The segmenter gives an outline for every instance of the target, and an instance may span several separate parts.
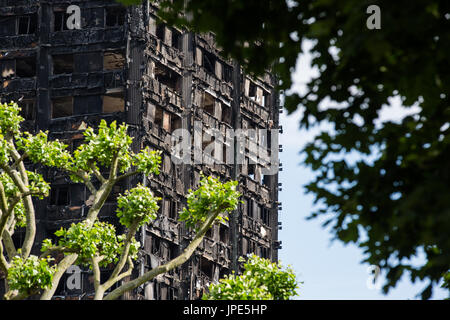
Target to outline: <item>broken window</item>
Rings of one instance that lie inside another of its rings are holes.
[[[256,99],[256,92],[257,86],[251,81],[249,81],[249,87],[248,96],[251,100],[255,101]]]
[[[20,115],[26,120],[34,120],[35,116],[35,101],[33,100],[22,100],[19,104],[19,105],[21,109]]]
[[[172,219],[177,219],[177,203],[173,200],[169,202],[169,204],[168,217]]]
[[[266,259],[270,259],[270,248],[265,247],[261,246],[260,249],[260,257]]]
[[[59,186],[57,187],[52,187],[50,191],[50,197],[49,204],[52,205],[62,206],[63,205],[69,205],[70,203],[70,198],[69,187],[67,186]]]
[[[62,97],[58,98],[53,98],[52,101],[52,118],[58,118],[72,116],[73,114],[73,97]]]
[[[102,112],[105,113],[124,112],[125,108],[124,92],[122,91],[120,92],[107,94],[102,96],[103,102],[103,107]]]
[[[209,238],[209,239],[213,240],[214,236],[214,226],[212,226],[212,227],[208,229],[205,235],[205,237]]]
[[[249,177],[253,180],[255,180],[255,166],[257,165],[253,164],[248,164],[248,177]]]
[[[223,224],[220,224],[219,229],[219,231],[220,241],[224,243],[228,243],[229,241],[229,228]]]
[[[270,108],[271,106],[271,96],[270,92],[268,92],[264,90],[263,97],[263,101],[262,105],[267,108]]]
[[[73,54],[61,54],[59,55],[54,55],[52,56],[53,64],[53,73],[54,75],[63,74],[70,74],[74,72],[74,58]]]
[[[75,65],[75,71],[78,73],[82,73],[100,71],[103,69],[103,55],[101,52],[97,51],[96,52],[92,52],[76,54],[74,57]]]
[[[172,113],[171,120],[171,128],[170,132],[174,132],[172,131],[182,128],[182,118],[177,115],[173,114]]]
[[[214,266],[213,262],[209,260],[204,257],[201,257],[200,260],[200,271],[209,278],[212,278],[213,276],[213,272]]]
[[[17,34],[19,35],[32,34],[36,32],[37,26],[37,21],[36,14],[31,14],[33,15],[26,15],[18,17],[17,26]]]
[[[247,202],[247,216],[249,217],[253,217],[254,203],[252,199],[248,199],[246,202]]]
[[[0,17],[0,36],[11,36],[16,34],[16,17]]]
[[[268,187],[270,187],[270,176],[268,175],[263,175],[262,182],[262,184]]]
[[[153,235],[151,239],[152,239],[151,246],[151,254],[158,255],[160,251],[161,242],[159,238]]]
[[[76,115],[88,114],[97,113],[101,113],[102,109],[102,99],[100,95],[84,95],[82,96],[76,96],[74,99],[73,114]]]
[[[227,82],[232,82],[232,74],[233,68],[230,66],[226,64],[223,64],[222,79]]]
[[[19,77],[24,78],[35,77],[36,75],[36,58],[34,57],[28,57],[30,58],[25,58],[17,59],[16,62],[16,76]]]
[[[210,94],[206,92],[204,92],[202,102],[202,106],[203,110],[210,114],[214,116],[215,98]]]
[[[231,107],[226,105],[227,104],[222,103],[222,121],[230,125],[231,125]]]
[[[125,21],[126,9],[122,7],[109,7],[107,8],[106,9],[106,26],[109,27],[121,26],[124,25]]]
[[[261,219],[264,225],[269,226],[270,224],[270,210],[267,208],[263,207],[261,211]]]
[[[172,30],[172,37],[171,42],[172,42],[171,46],[174,48],[179,49],[177,50],[182,50],[182,33],[177,30],[173,29]]]
[[[119,51],[110,51],[104,52],[103,61],[103,70],[109,71],[110,70],[121,70],[124,68],[125,62],[125,55],[123,51]]]
[[[248,254],[252,254],[252,253],[256,254],[256,248],[257,250],[256,242],[252,240],[248,239],[247,255]]]
[[[67,11],[55,11],[54,14],[54,32],[69,30],[69,29],[67,26],[67,22],[70,16],[71,15],[65,12]]]
[[[181,76],[174,71],[169,68],[166,67],[161,64],[157,63],[155,66],[154,71],[155,79],[162,84],[179,93],[180,93],[181,85]]]
[[[28,15],[18,16],[0,17],[0,36],[6,36],[21,35],[34,34],[37,29],[37,18],[36,14],[30,14]]]
[[[206,71],[212,74],[215,74],[215,63],[216,59],[215,55],[207,51],[203,51],[203,59],[202,64]]]
[[[215,156],[216,146],[214,143],[215,141],[215,136],[211,135],[211,133],[207,131],[204,130],[203,132],[202,139],[202,150],[205,154],[206,156],[206,148],[210,147],[209,148],[210,156],[213,157]],[[214,145],[214,148],[212,148],[212,151],[210,145],[214,144],[212,145]]]
[[[164,42],[165,30],[166,27],[165,24],[160,23],[156,25],[156,37]]]
[[[161,127],[163,122],[163,114],[164,112],[162,108],[158,106],[156,106],[155,111],[154,123],[159,126]]]

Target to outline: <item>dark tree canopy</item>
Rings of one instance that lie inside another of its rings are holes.
[[[306,164],[317,173],[316,179],[306,186],[307,191],[315,195],[316,202],[323,206],[310,216],[326,215],[336,238],[346,243],[355,242],[367,253],[365,262],[378,265],[387,272],[386,292],[395,285],[405,271],[409,271],[412,280],[425,279],[430,283],[422,293],[422,298],[429,298],[433,287],[448,273],[450,264],[450,140],[449,136],[450,104],[450,65],[448,57],[450,50],[450,2],[446,0],[419,0],[413,1],[365,0],[288,0],[244,0],[174,0],[161,2],[161,17],[169,23],[187,27],[196,32],[213,31],[225,54],[234,58],[249,72],[259,73],[269,68],[275,71],[280,80],[279,90],[288,90],[292,84],[291,75],[305,39],[313,40],[313,67],[317,67],[319,74],[308,83],[306,94],[301,96],[295,93],[286,94],[285,106],[290,113],[300,107],[305,111],[300,123],[305,129],[324,121],[333,124],[333,132],[323,132],[303,150]],[[420,112],[404,118],[400,123],[386,122],[377,126],[375,122],[383,105],[393,96],[400,96],[405,107],[415,104],[420,107]],[[368,5],[378,5],[381,10],[381,29],[370,30],[365,26],[370,14],[366,13]],[[343,157],[351,152],[375,156],[372,162],[362,160],[350,163]],[[407,260],[423,249],[426,255],[426,264],[416,267]],[[188,21],[179,17],[185,3],[192,18]],[[322,104],[327,101],[340,104],[340,109]],[[119,0],[127,4],[137,4],[140,0]]]

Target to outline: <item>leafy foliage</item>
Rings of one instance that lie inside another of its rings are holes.
[[[0,135],[11,134],[18,134],[20,127],[20,123],[25,119],[19,115],[21,109],[18,107],[17,103],[11,101],[10,103],[0,103]]]
[[[26,259],[18,255],[12,258],[11,265],[8,271],[8,283],[11,289],[29,293],[35,293],[39,290],[48,288],[52,282],[53,276],[56,270],[56,266],[50,266],[51,258],[38,258],[37,256],[31,255]]]
[[[90,170],[90,164],[94,164],[95,167],[97,163],[105,167],[108,167],[112,165],[113,156],[117,155],[119,159],[120,172],[126,172],[131,167],[131,158],[129,148],[132,142],[132,138],[127,133],[127,125],[123,124],[118,126],[114,120],[108,127],[108,125],[105,120],[102,119],[96,134],[92,128],[87,128],[84,133],[86,143],[81,145],[74,153],[75,163],[77,169],[88,171]]]
[[[296,295],[298,286],[292,269],[288,268],[284,271],[278,263],[273,263],[267,259],[261,258],[252,254],[244,265],[244,272],[240,275],[231,274],[220,279],[218,284],[211,284],[209,288],[209,293],[205,294],[201,299],[208,300],[286,300]],[[242,258],[239,260],[244,263],[245,259]]]
[[[29,184],[28,189],[40,199],[42,200],[43,198],[48,196],[49,194],[50,189],[50,185],[46,182],[41,174],[36,172],[28,171],[27,172],[28,177],[29,181]]]
[[[69,229],[62,228],[54,233],[59,237],[58,244],[62,248],[66,255],[74,252],[78,253],[78,257],[77,264],[87,265],[91,266],[92,258],[97,257],[103,257],[99,265],[105,267],[112,263],[117,262],[122,250],[125,237],[125,235],[117,236],[115,227],[109,223],[97,221],[90,227],[84,222],[71,225]],[[130,251],[130,256],[135,260],[139,247],[139,243],[133,238],[132,245]],[[55,246],[47,238],[44,242],[41,250],[44,252]]]
[[[409,272],[412,280],[427,279],[430,285],[423,293],[423,299],[431,295],[431,287],[439,282],[450,265],[450,239],[447,235],[450,228],[450,150],[449,146],[450,118],[450,65],[448,61],[450,38],[450,2],[443,0],[394,1],[382,0],[369,2],[356,0],[340,1],[336,0],[244,1],[201,0],[187,2],[162,0],[160,16],[169,24],[185,26],[196,32],[214,32],[217,43],[224,51],[224,55],[234,57],[247,71],[260,73],[270,66],[280,80],[279,90],[285,94],[285,107],[290,113],[300,107],[303,112],[301,127],[309,128],[322,122],[330,123],[334,130],[320,133],[313,142],[304,148],[305,164],[317,173],[316,179],[306,186],[306,190],[314,195],[318,206],[311,218],[325,215],[334,237],[346,243],[356,242],[366,254],[365,262],[378,265],[388,274],[384,292],[394,287],[405,271]],[[291,76],[306,39],[311,43],[312,66],[318,74],[309,80],[305,92],[290,91],[293,83]],[[400,123],[380,121],[380,112],[393,96],[400,97],[402,104],[408,108],[414,105],[420,108],[417,114],[405,117]],[[371,30],[366,27],[367,6],[377,4],[381,10],[381,30]],[[413,265],[410,260],[421,251],[425,253],[427,262],[420,266]],[[188,21],[179,14],[185,9],[192,18]],[[139,0],[118,1],[127,4],[138,4]],[[347,155],[359,156],[356,161],[348,161]]]
[[[161,156],[162,152],[159,150],[151,150],[147,147],[139,153],[134,155],[133,156],[132,162],[139,172],[143,172],[146,175],[154,174],[158,176],[160,172],[159,170],[161,163]]]
[[[224,214],[231,212],[236,208],[239,202],[240,193],[236,189],[237,181],[230,181],[225,183],[221,183],[218,178],[208,177],[202,176],[198,188],[193,192],[190,188],[187,198],[187,206],[180,213],[179,221],[186,221],[186,226],[198,229],[198,226],[204,222],[210,212],[217,212],[224,213],[217,217],[217,221],[225,221],[227,218]]]
[[[30,160],[35,163],[40,163],[52,167],[62,168],[66,169],[70,167],[72,158],[70,154],[66,149],[68,146],[57,140],[53,141],[48,141],[48,132],[43,132],[41,131],[35,135],[25,132],[17,140],[17,148],[21,151],[26,152]]]
[[[125,195],[120,195],[117,200],[118,206],[117,211],[117,215],[120,219],[120,223],[128,228],[135,222],[140,226],[149,222],[152,220],[156,219],[156,212],[160,209],[157,203],[161,198],[154,197],[150,189],[139,184],[138,186],[125,192]]]

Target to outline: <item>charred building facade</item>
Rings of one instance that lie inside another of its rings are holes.
[[[214,226],[192,258],[181,267],[156,279],[123,298],[132,299],[198,299],[206,286],[236,268],[237,258],[252,253],[277,261],[280,244],[278,240],[278,193],[280,188],[276,171],[266,175],[257,154],[253,154],[248,141],[243,144],[242,163],[232,162],[175,163],[172,158],[174,130],[183,129],[192,134],[193,148],[202,152],[214,138],[211,130],[225,134],[228,130],[245,129],[281,129],[278,124],[279,104],[274,77],[269,73],[254,79],[245,74],[237,63],[223,58],[215,43],[213,34],[195,34],[156,22],[157,3],[144,0],[143,5],[124,8],[113,1],[91,0],[0,0],[0,93],[2,102],[19,101],[25,121],[24,129],[29,131],[48,130],[51,138],[64,140],[74,151],[83,140],[82,132],[88,126],[97,126],[101,119],[128,123],[136,151],[147,146],[164,151],[161,175],[154,177],[138,177],[116,187],[99,218],[115,222],[115,196],[140,182],[147,184],[161,199],[159,219],[139,231],[142,252],[135,268],[136,274],[142,273],[178,255],[189,242],[192,235],[177,219],[178,212],[186,203],[185,195],[198,184],[201,172],[226,179],[237,179],[243,199],[234,220]],[[89,193],[83,185],[71,183],[68,178],[53,170],[45,169],[45,177],[52,185],[51,196],[36,203],[38,223],[37,245],[45,238],[52,238],[55,230],[83,219],[89,206]],[[56,292],[56,299],[79,299],[80,293],[94,291],[89,270],[70,268]],[[67,22],[71,15],[67,8],[72,5],[80,8],[81,23],[75,28],[69,28]],[[236,150],[230,155],[224,147],[214,149],[214,158],[236,157]],[[279,148],[277,144],[268,157],[277,161]],[[22,235],[20,229],[14,234],[15,242],[20,243]],[[256,137],[273,144],[270,134]]]

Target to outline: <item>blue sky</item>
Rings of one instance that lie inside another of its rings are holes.
[[[301,116],[301,109],[288,117],[286,111],[280,116],[280,123],[283,127],[283,133],[280,138],[280,142],[283,146],[283,152],[279,155],[284,168],[278,177],[283,185],[279,200],[283,203],[279,218],[282,223],[282,229],[279,233],[279,238],[282,242],[282,248],[279,253],[279,257],[283,265],[290,265],[296,273],[298,280],[304,282],[300,286],[298,299],[416,299],[416,295],[427,286],[425,282],[412,284],[407,276],[403,276],[399,284],[387,295],[382,294],[380,290],[374,289],[368,289],[366,282],[369,277],[368,264],[361,264],[363,257],[362,250],[353,245],[344,246],[339,241],[331,242],[331,235],[328,229],[321,228],[321,219],[306,220],[313,208],[313,196],[305,194],[303,186],[312,179],[313,173],[307,168],[301,165],[302,156],[299,152],[304,144],[312,139],[317,129],[307,131],[299,129],[299,120]],[[305,54],[299,58],[296,72],[292,75],[295,84],[292,89],[300,92],[304,91],[303,84],[316,73],[310,66],[311,55]],[[399,120],[407,114],[417,112],[418,107],[405,109],[400,105],[400,100],[395,98],[390,101],[390,105],[385,107],[380,115],[381,119]],[[447,297],[447,292],[441,289],[436,289],[433,294],[432,299],[441,299]],[[306,51],[312,44],[307,42],[303,47]],[[417,261],[422,260],[418,256]]]

